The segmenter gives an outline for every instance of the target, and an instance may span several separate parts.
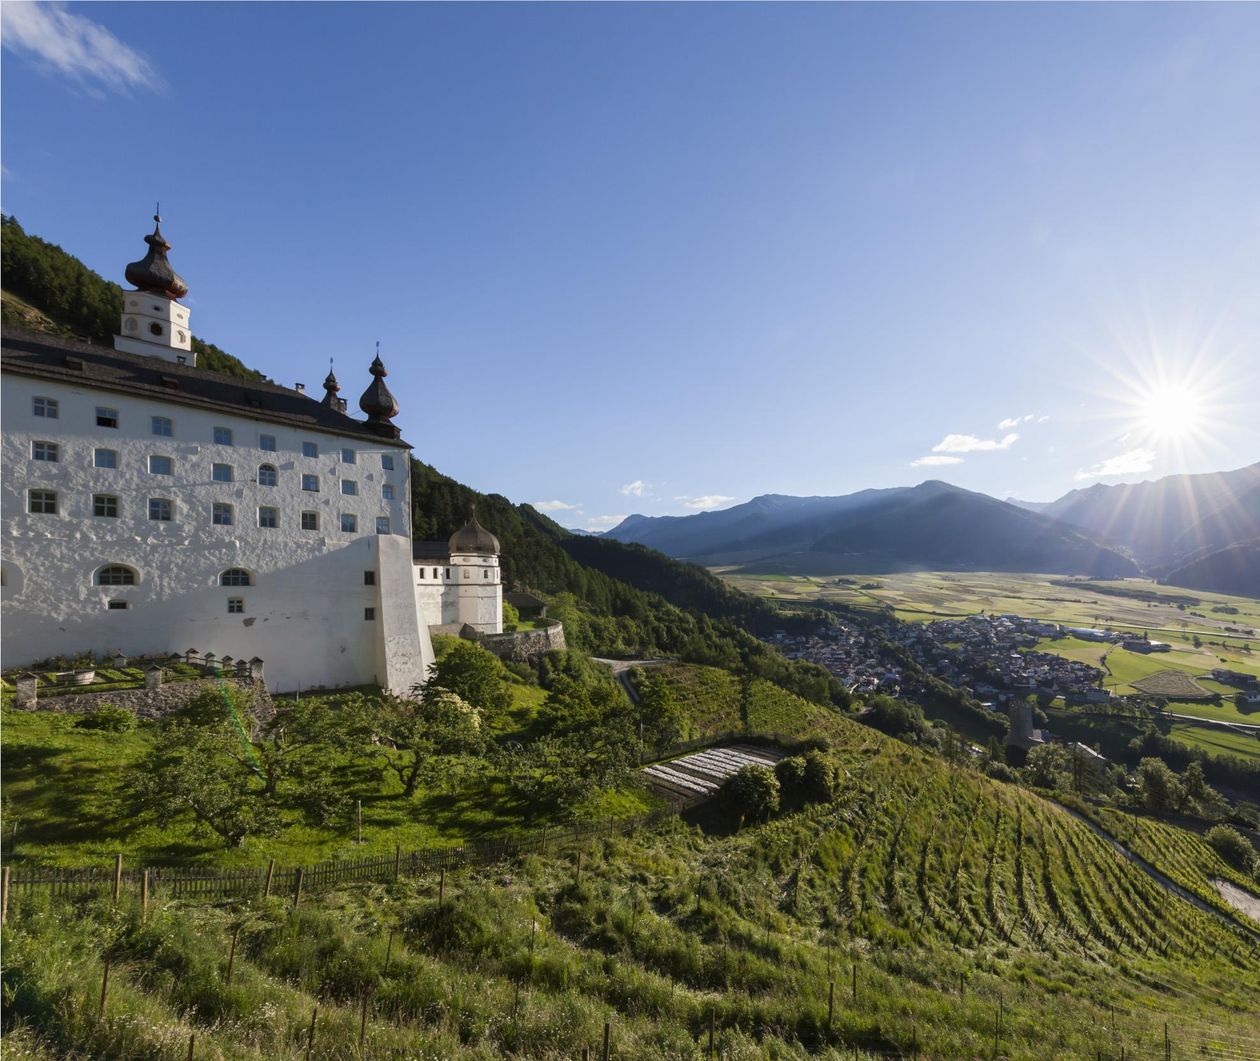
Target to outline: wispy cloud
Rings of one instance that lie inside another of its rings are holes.
[[[586,522],[585,529],[594,531],[611,529],[627,518],[626,514],[618,514],[616,515],[606,515],[591,517]]]
[[[531,502],[532,507],[542,512],[569,511],[580,511],[582,506],[579,504],[572,504],[557,500],[541,501]]]
[[[1027,414],[1023,416],[1004,419],[998,423],[997,428],[1002,431],[1006,431],[1034,420],[1036,414]]]
[[[1151,470],[1156,454],[1154,450],[1139,447],[1102,461],[1092,467],[1078,470],[1074,477],[1077,481],[1100,478],[1136,474]]]
[[[619,492],[625,496],[641,497],[649,484],[641,480],[637,480],[630,483],[625,484],[619,488]]]
[[[935,466],[940,466],[958,464],[963,462],[963,458],[955,456],[939,455],[931,455],[918,458],[910,462],[910,467]]]
[[[1,6],[3,47],[17,54],[32,57],[39,65],[52,72],[70,77],[86,85],[100,84],[113,91],[124,92],[132,88],[161,89],[163,80],[143,55],[122,42],[102,25],[79,14],[72,14],[63,3],[43,3],[26,0],[9,0]]]
[[[939,443],[932,448],[933,453],[961,453],[1003,450],[1009,449],[1021,436],[1012,432],[1005,435],[1000,439],[982,439],[974,435],[960,434],[949,434]]]
[[[682,502],[686,508],[697,510],[706,510],[722,507],[737,499],[733,497],[724,495],[711,494],[694,497],[681,496],[674,499]]]

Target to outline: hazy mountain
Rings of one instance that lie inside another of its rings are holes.
[[[1209,552],[1168,574],[1162,581],[1176,586],[1207,591],[1243,595],[1260,598],[1260,539],[1247,543],[1239,543]]]
[[[1234,471],[1194,475],[1178,474],[1135,484],[1095,485],[1068,493],[1045,508],[1044,513],[1082,528],[1110,542],[1124,547],[1149,570],[1167,569],[1203,546],[1222,547],[1260,537],[1260,462]]]
[[[668,554],[711,565],[735,564],[766,569],[824,574],[918,568],[967,568],[1122,576],[1139,573],[1134,562],[1080,530],[998,500],[934,480],[915,487],[865,491],[839,497],[793,497],[769,494],[724,511],[681,517],[631,516],[606,536],[644,544]]]
[[[1036,502],[1026,501],[1012,497],[1006,497],[1005,503],[1033,512],[1042,513],[1054,502]]]

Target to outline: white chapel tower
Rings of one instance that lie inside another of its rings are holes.
[[[115,350],[196,366],[196,356],[192,351],[188,309],[177,301],[188,293],[188,285],[171,267],[166,254],[171,248],[160,231],[160,215],[154,214],[155,231],[144,238],[150,249],[144,259],[126,265],[125,277],[137,290],[125,292],[121,324],[121,334],[114,337]]]

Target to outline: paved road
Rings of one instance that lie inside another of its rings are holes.
[[[638,703],[638,697],[628,678],[628,673],[631,668],[638,667],[651,667],[664,665],[676,661],[666,658],[631,660],[616,660],[596,657],[592,657],[593,661],[608,666],[614,676],[624,688],[633,703]]]

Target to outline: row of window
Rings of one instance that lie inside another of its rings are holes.
[[[33,514],[57,515],[59,502],[57,490],[31,489],[28,493],[28,511]],[[118,518],[120,514],[120,501],[116,494],[93,494],[93,517]],[[154,521],[169,522],[174,520],[175,504],[173,500],[165,498],[148,498],[148,518]],[[235,525],[235,508],[231,503],[213,502],[211,506],[211,521],[213,525],[230,526]],[[280,526],[279,509],[274,506],[257,506],[257,525],[261,528],[274,529]],[[320,527],[319,512],[303,510],[300,514],[300,528],[304,531],[318,531]],[[345,533],[358,533],[358,520],[356,514],[342,512],[339,516],[339,530]],[[378,516],[375,520],[375,533],[380,534],[391,534],[391,524],[389,516]]]
[[[467,567],[463,569],[463,578],[466,580],[472,578],[471,573],[472,569]],[[424,581],[426,578],[424,567],[418,568],[418,579]],[[491,576],[491,570],[488,568],[483,568],[483,578],[488,580]],[[435,580],[439,579],[439,568],[432,568],[432,578]],[[451,568],[444,568],[445,572],[445,579],[449,580],[451,577]]]
[[[137,583],[137,572],[132,568],[119,564],[111,564],[99,568],[93,581],[95,585],[104,587],[133,586]],[[218,576],[219,586],[236,588],[253,586],[254,582],[251,573],[244,569],[235,568],[226,570]],[[227,597],[226,602],[227,615],[245,614],[245,597]],[[127,610],[130,606],[128,600],[115,598],[107,601],[107,610]],[[376,571],[364,571],[364,586],[376,586]],[[375,607],[365,607],[364,621],[375,621]]]
[[[59,419],[59,401],[51,397],[33,397],[33,415],[38,418]],[[119,429],[120,421],[118,410],[98,405],[95,409],[95,426],[110,429]],[[174,426],[171,418],[163,416],[150,416],[150,434],[161,437],[174,437]],[[215,425],[213,429],[213,442],[218,445],[235,446],[234,431],[231,427]],[[258,435],[258,449],[273,452],[278,450],[276,436],[266,433]],[[319,444],[314,441],[303,441],[301,445],[303,457],[315,458],[319,456]],[[357,451],[349,447],[340,447],[340,459],[342,463],[357,464]],[[390,454],[381,454],[382,470],[391,471],[395,468],[395,457]]]
[[[60,461],[60,448],[58,443],[37,440],[32,442],[32,460],[55,463]],[[103,469],[118,469],[118,451],[111,449],[97,447],[94,451],[94,466]],[[173,458],[163,455],[149,455],[148,468],[150,474],[163,475],[174,475]],[[279,478],[277,468],[273,465],[265,463],[258,466],[255,480],[260,486],[274,487],[278,485]],[[230,483],[235,481],[234,465],[215,461],[212,465],[212,481]],[[320,477],[315,474],[302,474],[302,490],[309,492],[320,492]],[[358,480],[342,479],[340,483],[340,492],[347,496],[358,496]],[[393,484],[382,484],[382,496],[384,500],[395,500],[395,488]]]

